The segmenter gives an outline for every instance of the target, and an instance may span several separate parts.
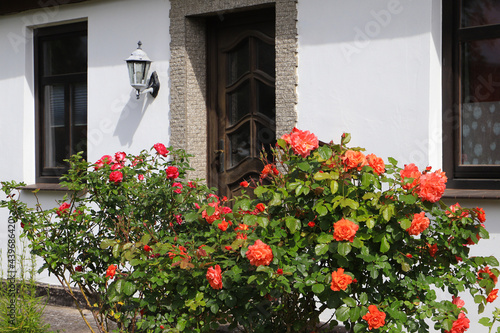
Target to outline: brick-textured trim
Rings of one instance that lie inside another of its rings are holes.
[[[170,122],[171,131],[170,144],[178,148],[183,148],[190,154],[194,155],[191,159],[191,163],[195,170],[188,177],[193,178],[207,178],[207,118],[206,95],[206,31],[204,16],[222,15],[226,12],[248,9],[268,4],[275,3],[276,11],[276,131],[278,137],[292,129],[297,119],[296,109],[297,99],[296,88],[298,80],[297,75],[297,0],[218,0],[214,1],[198,0],[171,0],[170,21],[171,49],[170,70],[171,89]]]

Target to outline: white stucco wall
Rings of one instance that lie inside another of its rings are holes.
[[[435,168],[442,168],[441,130],[441,0],[358,0],[354,1],[336,0],[299,0],[298,7],[299,54],[298,117],[298,127],[316,133],[322,141],[338,141],[342,132],[350,132],[352,136],[351,145],[365,147],[368,153],[374,153],[385,159],[390,156],[395,158],[402,164],[414,162],[421,168],[431,165]],[[500,231],[500,202],[493,200],[459,200],[461,205],[467,207],[484,207],[487,217],[486,225],[491,237],[473,248],[472,255],[498,255]],[[471,321],[469,332],[487,332],[486,328],[476,323],[480,318],[489,314],[495,305],[489,305],[485,313],[478,316],[473,299],[464,297],[470,311],[468,315]],[[449,205],[457,201],[446,200]]]
[[[32,185],[35,181],[35,161],[33,61],[33,28],[82,20],[88,20],[88,161],[95,161],[103,155],[117,152],[138,153],[141,149],[150,147],[157,142],[168,144],[169,132],[169,82],[168,78],[169,62],[169,13],[170,5],[168,0],[137,1],[133,0],[109,0],[105,1],[91,1],[83,3],[28,11],[13,15],[0,16],[0,98],[2,105],[0,112],[0,180],[18,180]],[[162,86],[156,99],[148,94],[137,100],[134,91],[129,84],[128,73],[125,60],[136,47],[139,40],[143,42],[143,49],[153,61],[150,71],[157,71]],[[2,260],[4,268],[6,263],[5,255],[7,240],[7,210],[0,210],[0,243],[4,252]],[[56,199],[61,198],[63,193],[46,192],[40,194],[47,205],[56,205]],[[41,276],[40,281],[56,283],[54,279]],[[24,193],[26,199],[29,193]]]

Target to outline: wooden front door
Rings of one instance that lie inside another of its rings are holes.
[[[208,80],[209,124],[208,133],[209,185],[217,187],[220,195],[224,195],[229,198],[240,193],[240,181],[252,178],[258,180],[263,166],[261,159],[261,149],[268,151],[276,141],[275,133],[275,13],[274,9],[270,9],[220,16],[214,19],[209,26],[208,53]]]

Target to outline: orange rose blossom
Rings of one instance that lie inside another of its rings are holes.
[[[248,251],[246,253],[246,257],[250,260],[250,264],[255,266],[259,266],[264,265],[266,266],[270,264],[273,258],[273,254],[270,246],[264,243],[260,240],[257,240],[254,244],[248,247]]]

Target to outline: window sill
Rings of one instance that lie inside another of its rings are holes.
[[[32,191],[38,190],[43,191],[61,191],[68,192],[69,190],[68,188],[64,187],[57,183],[36,183],[38,184],[33,184],[21,187],[20,188],[21,190]]]
[[[500,190],[490,190],[468,189],[446,189],[443,198],[460,199],[500,199]]]

